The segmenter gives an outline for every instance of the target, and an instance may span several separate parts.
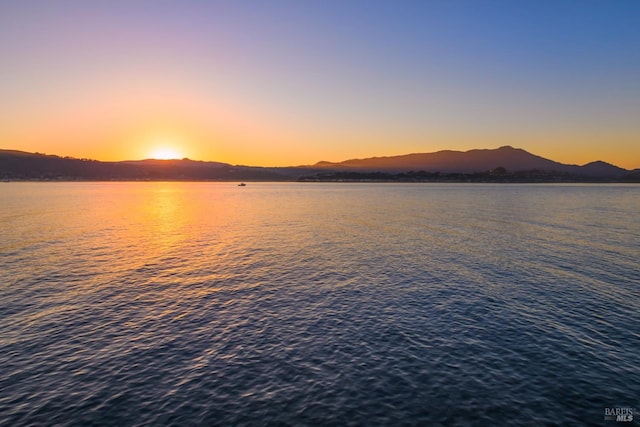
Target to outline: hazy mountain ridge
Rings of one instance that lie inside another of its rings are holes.
[[[121,163],[133,165],[139,165],[146,166],[150,165],[155,166],[171,164],[173,165],[180,166],[180,165],[190,167],[230,167],[231,165],[226,163],[211,161],[203,161],[193,160],[186,158],[181,159],[167,160],[152,159],[136,160],[128,160],[115,163]]]
[[[522,149],[514,148],[510,146],[504,146],[497,149],[475,149],[464,152],[460,151],[445,150],[432,153],[417,153],[405,155],[384,157],[376,157],[361,159],[352,159],[336,163],[323,161],[317,163],[312,167],[323,168],[340,169],[395,172],[414,170],[420,170],[445,173],[477,173],[492,170],[500,166],[511,172],[517,172],[534,170],[567,173],[588,176],[611,177],[624,175],[630,171],[601,161],[595,161],[582,166],[562,164],[530,153]]]
[[[226,163],[217,162],[197,161],[188,159],[176,160],[164,160],[150,159],[135,161],[105,162],[87,159],[81,159],[36,153],[30,153],[12,150],[0,150],[0,178],[12,180],[106,180],[211,180],[224,181],[247,180],[283,180],[287,178],[266,168],[234,166]]]
[[[0,178],[7,180],[191,180],[236,181],[249,180],[260,181],[325,180],[341,180],[345,177],[350,180],[408,180],[412,181],[435,180],[488,180],[507,182],[511,180],[543,182],[562,181],[574,181],[582,179],[640,181],[638,170],[630,171],[602,161],[595,161],[582,166],[562,164],[530,153],[522,149],[506,146],[496,149],[475,149],[464,152],[448,150],[431,153],[418,153],[395,156],[352,159],[337,163],[322,161],[311,166],[275,167],[242,166],[213,161],[177,160],[162,160],[152,159],[109,162],[0,149]]]

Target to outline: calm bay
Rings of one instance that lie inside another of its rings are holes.
[[[179,182],[95,183],[14,183],[0,185],[0,425],[598,425],[604,425],[605,408],[640,408],[640,185],[551,185],[308,183],[183,183]]]

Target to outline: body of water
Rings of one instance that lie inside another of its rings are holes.
[[[231,183],[8,183],[0,187],[0,425],[182,425],[426,425],[618,425],[604,419],[606,408],[640,408],[640,185],[347,184],[250,183],[244,188]]]

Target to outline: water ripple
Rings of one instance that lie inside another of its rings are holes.
[[[640,331],[639,200],[635,186],[348,185],[252,184],[240,192],[232,185],[160,183],[56,184],[7,184],[0,192],[3,227],[0,245],[0,425],[603,425],[604,407],[639,407]]]

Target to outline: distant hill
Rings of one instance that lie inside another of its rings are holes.
[[[496,149],[476,149],[464,152],[447,150],[430,153],[422,153],[385,157],[376,157],[361,159],[352,159],[337,163],[323,161],[315,164],[314,168],[348,170],[398,172],[405,171],[425,171],[447,173],[477,173],[492,170],[499,167],[504,168],[509,172],[532,171],[532,170],[567,173],[595,177],[620,177],[629,171],[601,161],[587,164],[583,166],[562,164],[510,146],[506,146]]]
[[[155,159],[133,160],[122,161],[116,163],[143,166],[149,166],[153,167],[171,165],[175,166],[190,167],[212,168],[219,167],[230,167],[230,164],[212,161],[197,161],[186,158],[179,160],[161,160]]]
[[[245,180],[276,181],[289,179],[289,177],[266,168],[238,166],[217,162],[194,161],[189,159],[175,160],[161,160],[151,159],[136,161],[104,162],[87,159],[81,159],[36,153],[30,153],[12,150],[0,150],[0,178],[12,180],[123,180],[196,180],[238,181]]]
[[[639,170],[629,171],[601,161],[597,161],[581,166],[563,164],[531,154],[524,150],[506,146],[496,149],[479,149],[467,151],[444,151],[397,156],[347,160],[343,162],[319,162],[312,166],[274,168],[230,165],[226,163],[185,159],[179,160],[158,160],[154,159],[106,162],[11,150],[0,150],[0,180],[125,180],[246,181],[291,181],[295,180],[314,181],[330,180],[375,181],[436,181],[545,182],[614,181],[640,182]]]

